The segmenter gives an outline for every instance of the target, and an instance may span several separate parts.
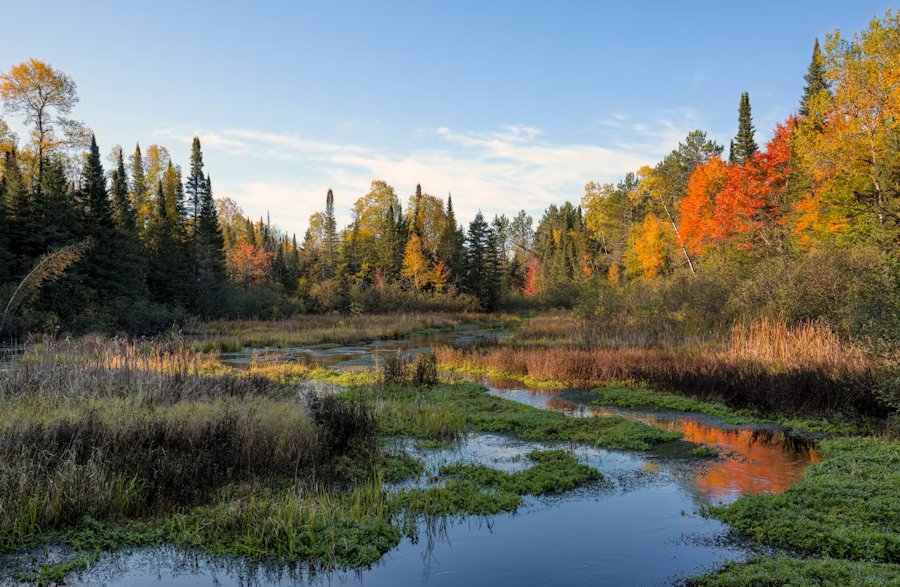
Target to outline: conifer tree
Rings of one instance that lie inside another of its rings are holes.
[[[466,252],[464,289],[478,299],[483,309],[488,310],[493,309],[497,299],[497,290],[496,277],[497,263],[496,240],[482,214],[479,210],[469,227],[466,237]]]
[[[755,130],[752,123],[752,118],[751,109],[748,92],[743,92],[740,98],[738,131],[733,143],[733,149],[734,161],[740,164],[743,164],[751,159],[758,150],[758,146],[754,138],[754,134]]]
[[[830,90],[830,85],[827,79],[824,64],[824,59],[820,47],[818,39],[816,39],[814,45],[811,61],[807,73],[804,77],[806,83],[801,101],[799,112],[801,116],[806,116],[810,113],[809,106],[811,99],[820,92]]]
[[[450,274],[450,279],[457,283],[461,283],[465,273],[465,251],[464,246],[465,236],[461,227],[457,225],[452,200],[452,196],[448,195],[446,210],[446,219],[439,239],[438,254],[439,259],[443,261]]]
[[[40,229],[40,220],[35,209],[31,192],[26,185],[18,162],[16,149],[5,152],[4,158],[3,181],[6,198],[7,221],[9,226],[9,251],[13,261],[13,268],[12,273],[14,277],[23,276],[28,272],[37,258],[43,253],[39,243],[35,242],[35,235]]]
[[[211,180],[208,175],[204,180],[205,186],[202,190],[202,197],[194,233],[195,254],[196,310],[203,315],[213,315],[225,276],[224,239],[220,225],[211,186]]]
[[[1,285],[12,279],[12,254],[9,248],[9,240],[10,228],[8,220],[6,200],[6,186],[4,181],[0,178],[0,285]]]
[[[337,268],[338,258],[338,250],[339,242],[337,230],[337,225],[334,208],[334,198],[332,190],[329,189],[326,196],[325,227],[325,262],[326,278],[333,277]]]
[[[187,195],[186,208],[189,234],[193,235],[201,212],[202,203],[206,189],[206,179],[203,169],[204,166],[199,138],[195,136],[192,142],[190,166],[190,173],[187,179],[185,188]]]
[[[137,224],[139,233],[142,237],[145,236],[147,227],[152,211],[150,199],[150,187],[145,173],[142,154],[138,143],[130,159],[131,172],[130,195],[133,207],[135,211]]]

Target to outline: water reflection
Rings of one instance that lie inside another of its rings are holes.
[[[661,412],[650,412],[584,405],[561,396],[558,390],[524,389],[520,383],[500,380],[490,380],[485,382],[493,393],[540,408],[561,412],[574,416],[617,416],[683,434],[685,440],[712,447],[720,451],[720,458],[703,467],[696,467],[692,480],[697,489],[704,495],[716,501],[731,502],[744,493],[780,493],[803,476],[807,465],[821,461],[819,453],[810,444],[789,435],[784,430],[773,427],[741,427],[728,425],[710,417]]]

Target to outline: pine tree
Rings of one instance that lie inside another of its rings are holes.
[[[113,197],[113,210],[116,223],[120,231],[129,235],[137,236],[137,227],[136,214],[129,194],[127,176],[121,150],[117,150],[117,157],[116,166],[111,175],[111,190]]]
[[[811,61],[807,73],[804,77],[806,83],[801,101],[799,112],[801,116],[806,116],[810,114],[809,105],[812,98],[821,92],[830,90],[830,85],[826,78],[826,74],[824,64],[824,59],[820,49],[819,41],[816,39],[814,45]]]
[[[206,189],[206,178],[203,171],[204,167],[199,137],[194,136],[192,144],[190,166],[190,173],[186,182],[186,191],[187,195],[186,208],[189,234],[193,235],[201,212],[202,203]]]
[[[18,161],[16,150],[12,149],[4,154],[3,184],[6,196],[7,221],[9,228],[9,251],[13,261],[12,273],[14,277],[22,277],[29,271],[38,257],[44,253],[40,243],[36,241],[36,235],[40,230],[40,219],[35,208],[31,191],[26,186]]]
[[[145,236],[147,227],[152,213],[148,181],[145,173],[140,145],[137,144],[135,150],[130,159],[131,173],[130,195],[136,216],[138,229],[140,236]]]
[[[463,279],[465,270],[465,251],[464,247],[465,235],[457,223],[452,202],[452,196],[448,195],[446,210],[446,220],[440,236],[438,250],[438,258],[443,261],[450,274],[450,279],[457,283],[461,283]]]
[[[755,141],[754,136],[755,131],[752,122],[752,118],[751,109],[748,92],[743,92],[740,99],[738,132],[734,140],[733,151],[735,163],[743,164],[751,159],[758,150],[758,146]]]
[[[337,226],[334,208],[334,198],[332,190],[329,189],[326,196],[325,227],[325,255],[326,257],[324,265],[326,270],[326,279],[334,276],[337,268],[338,258],[338,250],[339,242],[337,231]]]
[[[490,310],[494,308],[497,298],[496,270],[497,266],[497,243],[480,210],[471,223],[466,238],[466,252],[464,289],[478,299],[483,309]]]
[[[185,244],[179,218],[171,212],[178,206],[173,200],[178,195],[175,190],[166,190],[161,180],[157,185],[157,193],[155,199],[156,206],[148,226],[148,285],[152,298],[159,303],[174,307],[185,307],[189,300],[184,284],[190,284],[190,258],[185,255]]]
[[[133,293],[128,290],[127,280],[123,279],[131,269],[121,255],[119,236],[117,232],[98,145],[92,135],[89,152],[81,175],[80,188],[75,195],[82,211],[82,238],[91,238],[94,243],[82,262],[85,275],[85,286],[89,290],[92,304],[82,310],[85,314],[102,315],[101,322],[111,321],[117,319],[112,306],[115,299],[128,297]]]
[[[6,187],[5,182],[0,178],[0,285],[1,285],[12,279],[12,263],[13,257],[9,247],[9,240],[10,228],[8,220],[6,198]]]
[[[412,225],[410,229],[412,235],[422,236],[424,228],[423,227],[424,222],[422,204],[422,189],[420,184],[417,184],[415,194],[413,201],[413,206],[411,218],[412,220]]]
[[[194,272],[196,283],[196,310],[204,316],[213,314],[220,296],[225,277],[224,239],[220,225],[211,186],[211,180],[208,175],[204,180],[205,186],[202,190],[202,198],[200,202],[200,208],[195,227],[194,236],[195,249]]]

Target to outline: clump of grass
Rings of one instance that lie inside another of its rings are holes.
[[[789,585],[793,586],[816,585],[829,585],[845,587],[884,587],[900,585],[900,565],[879,563],[850,561],[832,558],[812,559],[803,559],[781,555],[773,557],[764,557],[741,563],[729,562],[719,569],[707,575],[687,579],[686,584],[692,587],[755,587],[763,585]]]
[[[692,455],[702,458],[717,458],[719,455],[719,451],[712,447],[705,446],[701,446],[692,450]]]
[[[599,471],[581,463],[571,452],[559,449],[553,450],[533,451],[527,455],[534,465],[522,471],[507,473],[477,464],[455,464],[441,467],[440,474],[451,478],[473,482],[480,486],[490,487],[519,495],[533,495],[556,494],[569,491],[590,481],[601,479],[602,475]]]
[[[597,405],[609,405],[630,408],[645,408],[698,413],[714,416],[732,424],[747,424],[756,421],[752,413],[746,410],[734,410],[720,402],[703,401],[675,394],[651,391],[643,388],[621,387],[606,387],[592,389],[593,393],[600,397],[592,402]]]
[[[438,375],[436,358],[431,354],[418,354],[412,357],[404,356],[401,352],[387,354],[378,368],[378,379],[381,383],[391,385],[404,384],[420,386],[437,384],[438,380]]]
[[[809,467],[805,478],[781,494],[744,496],[731,505],[712,508],[709,513],[733,526],[738,532],[761,542],[773,544],[811,555],[875,562],[900,563],[900,443],[871,438],[848,438],[821,442],[820,449],[825,461]]]
[[[678,433],[664,431],[644,424],[615,417],[570,418],[560,413],[542,410],[510,400],[489,395],[483,386],[467,383],[459,383],[420,388],[405,386],[366,386],[350,389],[350,396],[362,398],[373,405],[380,427],[385,433],[430,438],[448,438],[466,431],[493,432],[507,434],[528,440],[547,442],[558,441],[586,442],[598,446],[644,450],[655,444],[681,438]]]

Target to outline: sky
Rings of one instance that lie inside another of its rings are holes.
[[[776,123],[796,111],[814,41],[837,29],[851,35],[893,6],[889,2],[862,0],[720,2],[566,1],[365,1],[291,2],[222,0],[130,2],[44,0],[38,11],[32,2],[5,5],[0,36],[0,69],[38,57],[65,72],[77,82],[80,102],[71,114],[92,128],[104,153],[119,144],[130,154],[136,143],[166,145],[176,162],[187,168],[191,138],[199,135],[216,197],[231,197],[253,218],[270,213],[273,223],[302,237],[310,213],[323,209],[327,189],[334,189],[339,224],[348,223],[353,202],[378,178],[394,186],[404,205],[419,182],[427,194],[452,197],[459,221],[469,221],[479,209],[488,215],[526,210],[537,218],[550,203],[579,202],[586,181],[614,182],[643,165],[656,163],[697,127],[725,146],[736,132],[739,95],[748,90],[760,144],[769,139]]]

